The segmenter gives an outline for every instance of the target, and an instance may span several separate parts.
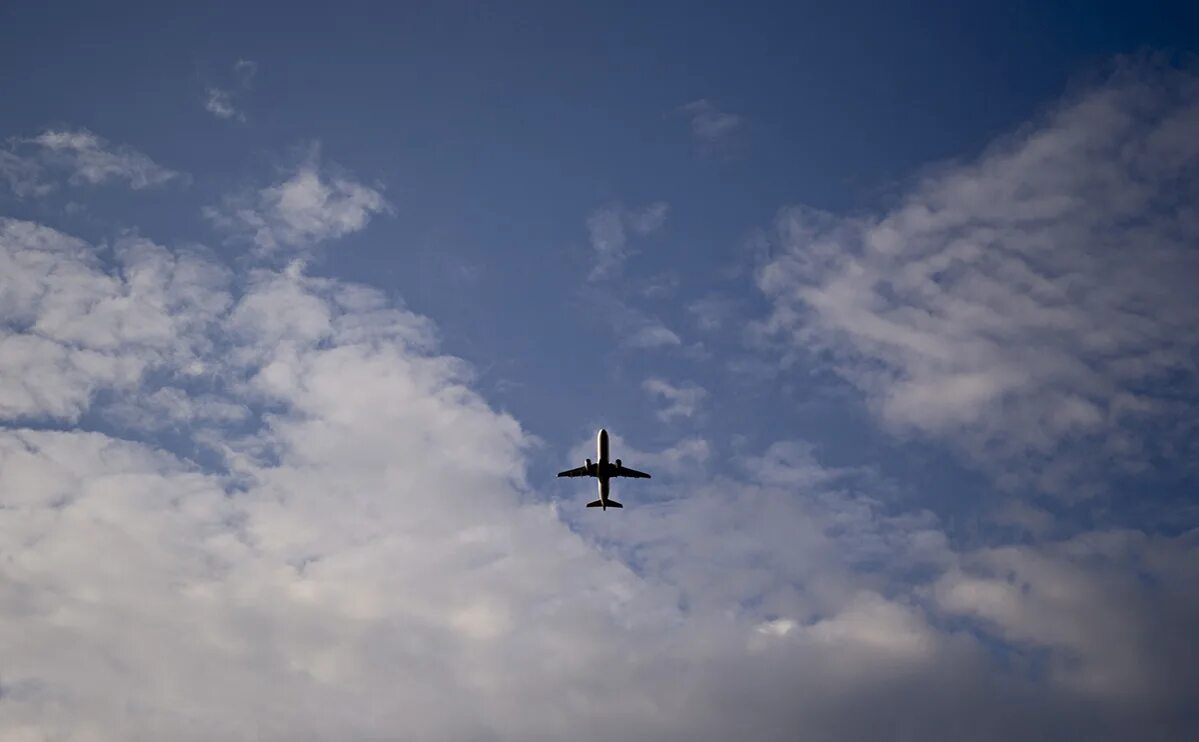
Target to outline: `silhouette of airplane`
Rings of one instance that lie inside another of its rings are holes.
[[[584,466],[558,473],[556,477],[570,477],[589,476],[598,478],[599,500],[588,503],[587,507],[599,507],[606,511],[607,507],[622,508],[622,504],[609,498],[609,480],[614,477],[651,478],[649,474],[625,467],[619,458],[613,463],[609,463],[608,435],[606,429],[600,429],[597,436],[597,460],[594,464],[588,457]]]

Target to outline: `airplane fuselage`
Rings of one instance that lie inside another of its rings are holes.
[[[610,479],[608,471],[609,463],[609,442],[608,435],[605,429],[601,428],[597,435],[597,454],[596,473],[599,498],[606,509],[610,489],[609,485]]]

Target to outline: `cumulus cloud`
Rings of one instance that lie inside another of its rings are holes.
[[[298,264],[235,277],[211,258],[129,238],[107,263],[86,243],[43,226],[7,220],[3,225],[3,307],[6,338],[37,339],[135,362],[126,376],[84,366],[5,419],[0,434],[0,730],[13,739],[171,740],[474,739],[793,739],[797,728],[814,739],[874,739],[897,724],[919,739],[1043,737],[1047,719],[1063,735],[1185,737],[1181,684],[1142,683],[1113,710],[1106,667],[1152,669],[1164,647],[1181,646],[1193,614],[1193,544],[1126,535],[1119,546],[1043,546],[1045,557],[1019,560],[1002,551],[954,552],[934,515],[897,507],[871,471],[827,468],[802,442],[780,442],[743,461],[737,476],[712,476],[709,443],[692,437],[660,450],[641,450],[616,437],[613,450],[655,473],[656,494],[617,517],[578,519],[544,499],[525,478],[530,434],[474,392],[469,366],[439,352],[434,325],[371,288],[307,275]],[[1063,610],[1112,608],[1094,585],[1109,579],[1122,586],[1110,598],[1125,603],[1114,630],[1161,636],[1111,654],[1109,627],[1083,640],[1059,628]],[[961,621],[1004,642],[1027,643],[1086,670],[1043,680],[1023,666],[1006,669]],[[156,416],[219,459],[208,465],[167,450]],[[129,436],[71,425],[83,410],[110,412],[119,403]],[[1016,571],[1032,590],[990,601],[987,580],[1006,580]],[[1080,588],[1063,594],[1045,559],[1081,572]],[[46,364],[26,373],[3,373],[5,382],[55,373]],[[1137,583],[1144,569],[1172,593]]]
[[[667,405],[656,413],[660,419],[667,422],[678,417],[690,418],[698,412],[703,401],[708,395],[706,390],[692,382],[688,382],[677,386],[658,378],[650,378],[643,382],[642,387],[647,393],[662,398]]]
[[[631,253],[628,243],[628,233],[644,236],[654,233],[664,225],[669,209],[665,202],[655,202],[641,209],[630,209],[617,205],[609,206],[596,210],[588,217],[587,225],[591,246],[595,254],[595,265],[589,277],[593,280],[605,277],[616,272]]]
[[[237,238],[251,241],[261,252],[270,253],[283,249],[304,250],[324,241],[335,239],[364,229],[375,214],[391,212],[391,208],[380,191],[360,183],[349,177],[323,172],[314,154],[304,162],[287,179],[257,191],[228,198],[222,206],[204,208],[204,215],[216,226]]]
[[[124,181],[134,190],[158,187],[172,181],[187,181],[187,176],[160,166],[145,154],[126,146],[113,145],[88,130],[49,129],[32,138],[14,140],[8,151],[0,151],[0,173],[18,197],[41,196],[54,190],[64,175],[71,185],[100,185],[115,181]]]
[[[198,255],[172,252],[138,237],[123,237],[115,244],[119,273],[106,272],[89,245],[52,229],[26,222],[0,218],[0,414],[0,418],[50,418],[73,421],[87,408],[96,389],[104,387],[130,388],[154,368],[187,366],[208,348],[203,330],[230,301],[225,288],[227,273]]]
[[[742,117],[721,110],[712,102],[707,99],[699,99],[683,105],[680,110],[690,117],[690,126],[692,137],[701,150],[710,154],[726,148],[744,124]]]
[[[962,446],[974,459],[1007,471],[1009,462],[1030,460],[1037,486],[1050,492],[1074,491],[1092,460],[1105,459],[1133,471],[1154,451],[1181,445],[1196,432],[1182,422],[1196,414],[1199,310],[1193,288],[1199,277],[1199,220],[1194,205],[1199,197],[1199,147],[1187,132],[1199,124],[1199,81],[1194,75],[1130,62],[1106,83],[1064,103],[1043,119],[992,146],[978,161],[945,166],[920,179],[892,210],[874,215],[842,218],[804,208],[789,208],[778,217],[773,256],[759,271],[758,282],[775,307],[764,329],[788,340],[793,351],[824,358],[864,394],[880,419],[893,429],[946,438]]]

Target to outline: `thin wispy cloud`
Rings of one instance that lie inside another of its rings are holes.
[[[1194,416],[1199,398],[1199,306],[1193,298],[1199,272],[1199,226],[1185,205],[1199,199],[1199,148],[1187,134],[1199,119],[1199,87],[1190,73],[1164,72],[1133,65],[1122,70],[1108,84],[1067,102],[1037,124],[992,148],[977,162],[946,167],[923,179],[892,211],[866,217],[840,218],[803,208],[786,209],[778,219],[775,243],[779,254],[759,271],[758,283],[775,305],[767,327],[802,349],[822,349],[836,355],[835,370],[858,387],[887,426],[951,440],[977,459],[1005,470],[1007,462],[1032,460],[1042,489],[1077,493],[1090,457],[1132,470],[1157,447],[1185,443],[1176,436],[1194,434],[1173,423]]]
[[[592,249],[594,253],[594,266],[589,276],[592,281],[614,275],[633,251],[629,245],[629,235],[643,237],[654,233],[664,226],[670,207],[664,202],[656,202],[639,209],[630,209],[617,205],[607,206],[596,210],[587,218],[587,228]]]
[[[204,106],[206,110],[219,118],[225,119],[236,118],[244,121],[244,116],[232,106],[231,92],[211,87],[206,90]]]
[[[114,145],[86,129],[47,129],[35,137],[11,140],[9,151],[0,151],[0,174],[18,197],[43,196],[57,189],[63,181],[75,186],[92,186],[120,182],[135,190],[160,187],[171,182],[188,182],[188,177],[158,164],[148,156],[128,146]]]
[[[644,381],[642,386],[645,391],[653,396],[662,398],[666,405],[658,411],[657,416],[662,420],[668,422],[675,418],[691,418],[699,411],[701,405],[708,395],[707,391],[701,387],[691,382],[676,385],[659,378],[652,378]]]
[[[714,103],[705,98],[693,101],[682,106],[680,110],[689,117],[691,134],[696,145],[706,154],[714,154],[726,151],[735,140],[739,132],[743,129],[744,121],[742,117],[719,109]]]
[[[720,330],[730,323],[736,312],[736,302],[729,297],[717,294],[711,294],[688,304],[687,309],[700,329],[709,332]]]
[[[258,69],[257,63],[243,59],[238,61],[233,65],[232,72],[234,80],[231,87],[207,86],[204,93],[203,106],[208,112],[221,119],[233,119],[244,122],[246,118],[246,114],[235,105],[235,99],[243,98],[251,89]]]

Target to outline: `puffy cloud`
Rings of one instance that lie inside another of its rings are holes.
[[[777,442],[724,476],[714,474],[712,446],[700,437],[647,451],[613,436],[613,452],[656,475],[622,513],[601,517],[548,503],[525,477],[531,435],[476,393],[468,364],[439,352],[435,326],[370,288],[306,275],[301,263],[234,276],[211,258],[125,236],[106,262],[86,243],[45,227],[11,220],[0,223],[0,310],[6,338],[133,365],[121,373],[79,363],[73,376],[40,359],[4,380],[57,379],[56,387],[39,390],[19,420],[0,429],[0,729],[13,739],[522,739],[794,739],[874,739],[893,731],[919,739],[1187,737],[1193,728],[1181,690],[1193,671],[1167,668],[1193,625],[1194,543],[1137,535],[1088,534],[1060,544],[956,551],[934,514],[905,507],[871,470],[827,468],[804,442]],[[1083,638],[1060,628],[1076,610],[1116,616]],[[127,428],[88,432],[69,425],[88,409]],[[1133,693],[1113,693],[1110,668],[1135,672]],[[1119,650],[1106,646],[1122,629],[1155,636]],[[1034,650],[995,660],[994,643]],[[1037,653],[1049,653],[1049,678],[1037,673]],[[1021,580],[1018,596],[990,582]]]
[[[1077,485],[1089,459],[1105,457],[1126,468],[1139,467],[1158,437],[1173,444],[1195,433],[1180,422],[1195,414],[1199,310],[1192,287],[1199,276],[1199,220],[1194,205],[1199,194],[1199,146],[1180,132],[1199,119],[1199,82],[1193,74],[1130,64],[1103,86],[1062,104],[1042,121],[996,144],[974,163],[948,165],[922,178],[892,211],[872,216],[840,218],[803,208],[786,209],[778,219],[774,256],[759,270],[758,283],[775,305],[765,328],[789,340],[793,350],[828,357],[833,368],[861,390],[887,426],[952,439],[978,460],[1004,469],[1009,461],[1031,459],[1041,489],[1067,492]]]
[[[659,418],[666,422],[677,417],[692,417],[697,413],[702,402],[708,395],[707,391],[698,385],[689,382],[677,387],[659,378],[651,378],[643,382],[642,386],[645,391],[653,395],[660,396],[666,401],[667,405],[657,413]]]
[[[657,231],[664,225],[669,209],[665,202],[655,202],[639,210],[626,208],[618,205],[609,206],[596,210],[588,217],[587,226],[591,245],[595,254],[595,265],[589,277],[593,280],[610,275],[617,271],[631,253],[627,245],[629,232],[639,236],[645,236]]]
[[[206,207],[204,213],[215,225],[238,238],[250,241],[261,251],[267,253],[286,248],[302,250],[321,242],[341,237],[364,229],[374,214],[390,212],[391,208],[381,192],[347,177],[322,173],[315,154],[309,158],[287,179],[252,193],[228,198],[220,208]]]
[[[612,444],[627,458],[686,485],[636,509],[636,519],[592,519],[577,532],[525,485],[526,432],[471,391],[463,362],[437,354],[431,326],[367,288],[306,276],[295,268],[254,273],[212,324],[178,323],[181,351],[162,355],[192,365],[197,334],[223,336],[200,360],[238,381],[209,394],[254,411],[251,422],[208,442],[222,453],[222,466],[208,471],[156,448],[95,432],[6,429],[0,433],[0,650],[6,658],[0,729],[33,739],[314,739],[407,736],[414,739],[607,739],[615,735],[655,740],[722,739],[739,732],[760,739],[789,739],[799,727],[815,738],[872,739],[897,717],[920,738],[999,738],[1012,733],[1036,734],[1049,715],[1060,730],[1122,729],[1103,714],[1089,727],[1070,696],[1034,696],[1037,684],[1004,674],[969,636],[945,630],[898,574],[954,564],[936,520],[926,513],[889,513],[868,472],[823,469],[805,445],[783,442],[745,463],[741,480],[705,477],[708,443],[692,438],[662,451],[639,451],[617,438]],[[207,296],[208,278],[171,284],[170,294]],[[49,291],[68,291],[79,279],[66,270],[48,275]],[[181,389],[157,399],[155,410],[179,406]],[[970,603],[946,600],[956,615]],[[188,413],[173,415],[186,433]]]
[[[197,254],[173,253],[137,236],[118,239],[115,252],[121,271],[115,275],[106,271],[89,246],[56,230],[26,222],[0,218],[0,369],[0,418],[37,418],[45,416],[71,421],[77,419],[99,387],[129,388],[154,367],[186,368],[208,347],[205,329],[227,305],[226,272]]]

